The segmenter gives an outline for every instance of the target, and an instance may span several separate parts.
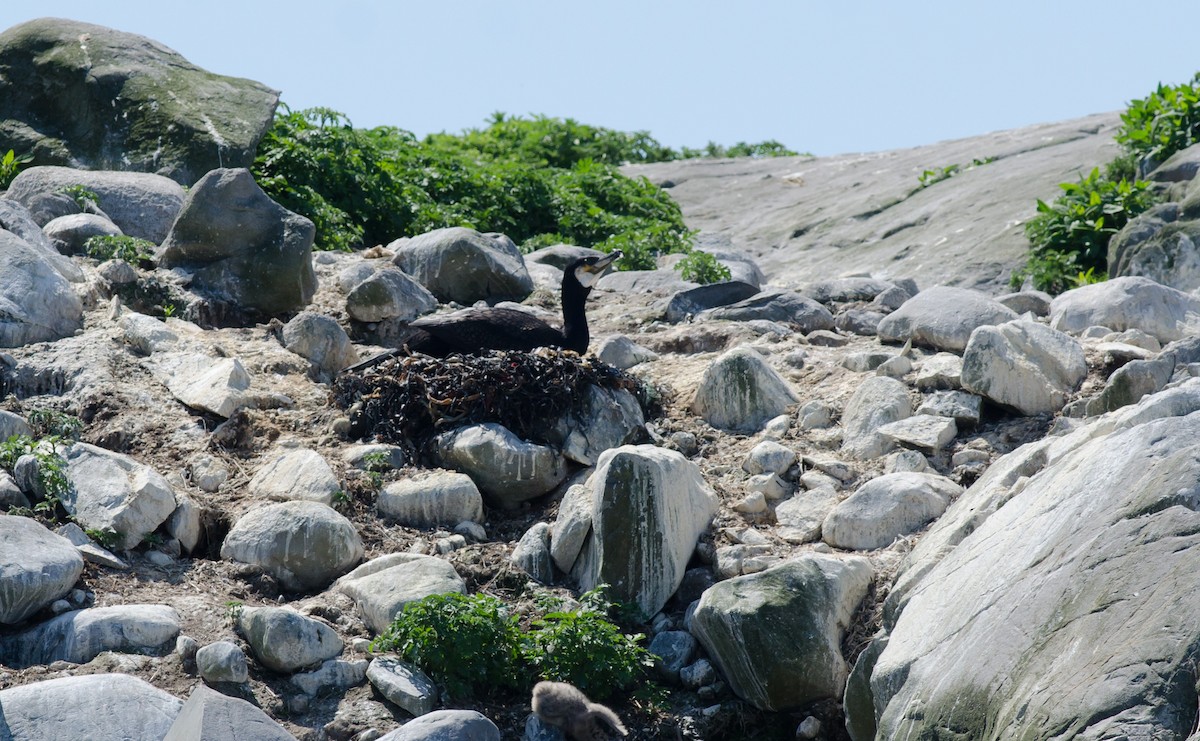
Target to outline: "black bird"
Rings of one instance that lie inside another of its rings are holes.
[[[408,324],[412,332],[400,349],[388,351],[347,368],[342,372],[355,372],[378,364],[405,351],[441,357],[454,353],[477,354],[492,350],[530,351],[538,347],[557,347],[582,354],[587,351],[590,338],[585,311],[586,299],[596,282],[613,262],[623,255],[619,249],[608,254],[582,258],[574,261],[565,268],[561,291],[563,325],[561,330],[522,310],[507,308],[474,308],[419,319]]]

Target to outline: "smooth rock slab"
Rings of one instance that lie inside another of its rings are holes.
[[[868,559],[860,557],[839,557],[809,554],[757,573],[720,582],[704,592],[692,617],[691,630],[726,677],[732,690],[740,697],[761,710],[781,711],[794,709],[820,699],[840,697],[850,670],[842,657],[840,643],[858,605],[866,595],[874,575]]]
[[[13,516],[0,516],[0,624],[12,625],[19,623],[69,593],[81,574],[84,564],[82,556],[67,539],[50,531],[32,518]]]
[[[194,690],[183,706],[163,741],[274,741],[294,741],[294,737],[257,706],[243,699],[225,695],[200,683]]]
[[[922,414],[919,414],[884,425],[877,429],[878,434],[902,446],[933,453],[941,450],[953,440],[958,433],[955,419],[948,417]]]
[[[427,714],[408,722],[403,726],[379,738],[378,741],[501,741],[500,731],[493,722],[478,712],[471,710],[439,710]]]
[[[433,595],[452,593],[466,594],[466,586],[462,579],[448,562],[432,556],[404,553],[392,553],[369,561],[339,579],[335,585],[336,589],[354,599],[366,624],[376,634],[384,632],[406,604]]]
[[[368,664],[366,660],[347,661],[332,659],[322,663],[317,669],[291,676],[291,683],[311,698],[323,693],[351,688],[361,684],[365,681]]]
[[[566,464],[562,456],[552,448],[524,441],[506,428],[496,423],[483,423],[464,427],[438,435],[434,441],[435,455],[441,465],[463,472],[470,476],[483,493],[495,499],[500,506],[513,509],[522,502],[548,493],[564,481],[567,474]]]
[[[775,515],[778,526],[777,533],[789,543],[802,543],[815,541],[820,538],[822,525],[825,519],[838,503],[839,497],[835,490],[829,486],[816,489],[796,492],[793,496],[776,506]]]
[[[957,391],[935,391],[922,401],[917,410],[917,415],[934,415],[952,418],[959,427],[973,427],[979,424],[982,414],[982,397],[967,392]]]
[[[358,283],[349,291],[346,302],[346,310],[350,317],[360,322],[379,322],[391,319],[410,321],[437,308],[437,299],[419,282],[400,269],[390,266],[385,269],[376,271]]]
[[[0,640],[0,663],[19,668],[62,661],[80,664],[87,663],[104,651],[161,655],[173,648],[181,627],[180,615],[172,608],[162,605],[124,605],[120,606],[92,608],[65,613],[26,631]]]
[[[257,565],[279,580],[282,586],[289,591],[305,591],[323,588],[361,560],[364,551],[362,541],[351,522],[328,506],[318,502],[293,501],[264,506],[246,513],[233,525],[221,548],[221,558]]]
[[[830,330],[834,328],[833,314],[818,302],[794,292],[762,292],[751,297],[727,306],[707,310],[700,314],[699,319],[717,319],[744,322],[756,320],[767,320],[787,325],[805,334],[821,330]]]
[[[745,347],[732,350],[719,357],[705,370],[690,406],[692,411],[713,426],[722,429],[754,432],[758,430],[769,420],[785,412],[789,406],[798,402],[799,398],[785,380],[765,362],[759,354]]]
[[[841,450],[843,454],[862,460],[880,456],[893,448],[895,444],[878,432],[884,425],[909,417],[912,413],[912,403],[907,389],[901,381],[885,376],[874,376],[864,380],[846,404],[842,417],[843,441]]]
[[[251,377],[238,358],[217,358],[195,353],[172,352],[154,354],[150,361],[150,369],[155,378],[167,388],[175,398],[190,408],[228,418],[239,408],[246,404],[245,391],[250,387]]]
[[[19,347],[36,342],[50,341],[69,336],[82,327],[82,303],[69,282],[55,267],[54,258],[34,248],[11,232],[0,230],[0,347]]]
[[[164,738],[177,718],[184,702],[140,679],[126,674],[94,674],[46,680],[0,690],[0,737],[6,741],[57,741],[65,739],[86,739],[90,741],[127,741]]]

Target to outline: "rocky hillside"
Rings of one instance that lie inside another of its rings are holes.
[[[502,352],[479,358],[378,357],[406,337],[415,318],[484,301],[556,318],[565,268],[589,251],[560,245],[522,256],[505,236],[448,228],[356,253],[312,253],[313,224],[271,201],[244,168],[209,168],[185,188],[164,174],[86,168],[82,157],[23,170],[0,199],[0,515],[0,740],[218,738],[283,739],[562,739],[579,703],[531,715],[529,688],[562,653],[541,642],[533,663],[492,677],[492,658],[474,654],[434,672],[372,645],[406,606],[433,595],[490,595],[531,636],[555,609],[587,616],[580,594],[602,584],[625,609],[610,615],[657,658],[633,684],[613,682],[599,646],[561,670],[613,709],[633,739],[1187,738],[1196,726],[1200,619],[1190,607],[1200,572],[1200,301],[1162,276],[1127,275],[1057,296],[1000,289],[1024,250],[1019,223],[1062,181],[1107,159],[1113,115],[894,152],[847,157],[677,163],[631,168],[668,187],[736,280],[695,287],[669,269],[608,274],[589,296],[590,354]],[[1187,168],[1171,203],[1122,235],[1126,246],[1176,236],[1195,198]],[[61,155],[74,141],[49,113],[6,109],[0,132],[18,131]],[[258,129],[271,116],[241,111],[225,121],[198,94],[175,102],[209,117],[211,131]],[[196,165],[187,146],[153,164],[174,177]],[[139,55],[128,66],[137,80],[156,44],[132,39]],[[453,679],[487,676],[496,692],[463,692]],[[959,172],[921,187],[922,172],[954,165]],[[53,59],[70,59],[78,36],[66,35]],[[0,84],[12,69],[22,68],[0,47]]]

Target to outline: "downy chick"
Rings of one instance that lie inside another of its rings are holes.
[[[590,702],[583,692],[568,683],[542,681],[534,687],[532,699],[533,712],[545,723],[561,728],[573,741],[607,741],[615,735],[624,736],[628,733],[616,713],[604,705]]]

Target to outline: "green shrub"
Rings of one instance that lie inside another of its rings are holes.
[[[99,196],[95,192],[80,184],[75,185],[65,186],[59,189],[59,191],[73,200],[80,209],[86,211],[89,205],[99,207]]]
[[[717,158],[750,157],[756,158],[790,156],[799,156],[798,152],[791,150],[776,140],[766,140],[758,143],[739,142],[728,147],[709,141],[705,147],[698,149],[683,147],[678,156],[670,159]]]
[[[24,455],[32,455],[37,459],[39,481],[47,497],[35,505],[35,511],[45,513],[54,519],[60,501],[69,492],[70,482],[66,475],[66,461],[55,452],[55,447],[61,441],[56,436],[50,436],[37,440],[28,436],[18,435],[9,438],[0,444],[0,468],[13,475],[17,461]]]
[[[51,409],[34,409],[27,414],[27,421],[37,436],[52,436],[77,441],[84,424],[77,416]]]
[[[88,256],[101,261],[113,259],[119,259],[131,264],[146,267],[153,267],[155,244],[145,239],[121,235],[97,235],[87,239],[83,246]]]
[[[601,590],[593,590],[580,597],[583,604],[580,610],[552,612],[533,621],[525,654],[527,660],[540,678],[574,684],[595,700],[603,700],[630,685],[653,665],[653,657],[638,643],[645,637],[641,634],[627,635],[605,617],[612,606],[605,601]]]
[[[579,611],[554,611],[531,621],[531,631],[522,631],[516,617],[508,613],[503,602],[484,594],[467,595],[455,594],[434,595],[406,605],[388,628],[372,644],[372,651],[394,652],[432,676],[454,697],[465,698],[507,690],[527,691],[538,678],[572,682],[594,698],[603,699],[615,691],[627,687],[653,664],[649,653],[639,645],[642,634],[626,635],[604,615],[613,606],[606,602],[600,589],[583,594]]]
[[[703,285],[731,280],[731,272],[729,268],[721,263],[711,254],[697,250],[693,250],[678,262],[675,267],[680,273],[684,280],[692,281]]]
[[[22,167],[33,160],[33,156],[29,154],[16,155],[14,150],[10,149],[0,159],[0,190],[6,189],[16,177]]]
[[[1146,181],[1114,181],[1101,177],[1099,168],[1095,168],[1077,183],[1060,183],[1063,194],[1050,205],[1038,199],[1037,205],[1038,215],[1025,224],[1025,233],[1031,244],[1030,256],[1025,267],[1012,275],[1012,285],[1019,286],[1027,275],[1031,278],[1035,288],[1057,294],[1074,286],[1079,273],[1096,276],[1107,271],[1107,249],[1110,238],[1130,220],[1154,204],[1155,199]]]
[[[1145,98],[1131,101],[1125,112],[1121,114],[1122,124],[1116,135],[1116,140],[1125,150],[1146,161],[1152,167],[1163,162],[1173,154],[1200,141],[1200,72],[1189,82],[1174,86],[1158,85],[1156,91]]]
[[[460,698],[490,694],[495,690],[520,688],[526,681],[519,669],[522,640],[516,617],[508,614],[502,602],[485,594],[465,595],[453,593],[431,596],[407,604],[385,632],[373,640],[372,649],[376,651],[392,651],[428,673],[445,686],[452,697]]]

